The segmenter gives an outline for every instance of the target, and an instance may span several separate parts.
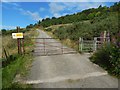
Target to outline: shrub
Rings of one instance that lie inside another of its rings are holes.
[[[119,47],[116,45],[111,45],[113,46],[110,51],[110,58],[111,68],[111,72],[115,75],[120,77],[120,47]]]
[[[52,31],[52,28],[48,28],[46,29],[44,30],[46,31]]]
[[[106,45],[103,47],[98,51],[94,53],[92,57],[90,57],[90,59],[92,62],[97,64],[107,70],[109,73],[118,77],[120,77],[120,47],[119,47],[115,44],[108,44],[110,45]]]
[[[110,60],[109,62],[110,58],[109,53],[109,49],[105,47],[102,47],[100,50],[95,53],[94,53],[92,57],[90,57],[91,61],[105,68],[106,70],[108,66],[109,68],[110,66]]]

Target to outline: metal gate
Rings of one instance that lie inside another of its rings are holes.
[[[94,40],[84,40],[83,38],[79,38],[79,51],[84,52],[91,52],[95,50],[94,44]]]
[[[68,47],[62,44],[61,43],[57,38],[34,38],[35,40],[34,52],[32,53],[35,55],[45,56],[50,55],[55,55],[64,54],[77,53],[74,49]]]
[[[92,40],[84,40],[84,39],[80,37],[79,40],[79,51],[84,52],[93,52],[101,48],[104,43],[109,43],[110,42],[110,38],[108,37],[102,38],[104,37],[94,37],[94,39]]]

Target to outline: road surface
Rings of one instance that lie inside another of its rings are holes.
[[[115,78],[107,74],[107,72],[100,67],[92,63],[88,58],[89,58],[89,54],[82,54],[75,53],[77,54],[62,54],[58,55],[42,56],[35,56],[34,61],[31,68],[29,72],[29,75],[25,81],[26,84],[34,84],[32,85],[36,88],[118,88],[118,80]],[[38,37],[39,38],[49,38],[51,37],[44,32],[45,31],[39,30],[40,34]],[[49,41],[53,42],[51,40],[51,39]],[[59,41],[53,40],[57,42]],[[40,39],[36,40],[39,41]],[[39,47],[36,48],[39,49]],[[47,47],[48,49],[50,48],[48,47]],[[55,46],[54,48],[56,49]]]

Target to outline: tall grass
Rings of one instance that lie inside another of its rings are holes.
[[[12,83],[14,79],[17,74],[21,74],[19,75],[22,76],[26,75],[27,71],[28,66],[29,67],[32,60],[32,56],[31,55],[21,56],[17,55],[16,57],[18,58],[6,67],[4,68],[2,68],[2,87],[5,88],[11,88],[12,87]]]
[[[15,58],[10,58],[6,60],[9,60],[9,62],[6,66],[5,64],[5,67],[2,67],[2,85],[3,89],[6,88],[13,88],[17,87],[21,88],[24,87],[28,88],[27,87],[26,85],[16,84],[12,83],[12,82],[17,74],[20,74],[21,78],[22,77],[26,76],[27,72],[27,71],[29,68],[33,59],[32,59],[33,57],[31,53],[31,52],[34,47],[33,48],[34,44],[34,40],[30,39],[33,37],[37,36],[37,31],[34,29],[29,29],[31,30],[26,30],[28,31],[24,32],[24,36],[25,40],[24,38],[25,50],[25,54],[23,55],[18,55],[17,46],[17,41],[16,39],[12,39],[11,34],[4,35],[2,38],[2,46],[4,46],[6,50],[9,57],[13,57]],[[4,54],[4,52],[2,52],[2,57],[3,59],[1,60],[6,59]],[[30,43],[31,45],[31,46],[29,45]]]

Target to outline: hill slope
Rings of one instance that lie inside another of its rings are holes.
[[[94,18],[99,18],[100,17],[105,18],[112,12],[118,12],[120,9],[119,10],[120,4],[120,2],[115,3],[113,6],[109,7],[105,7],[107,6],[102,7],[101,5],[97,8],[93,8],[85,10],[84,10],[81,12],[79,12],[75,14],[70,15],[62,16],[58,18],[55,18],[55,17],[43,19],[42,21],[38,21],[35,25],[36,26],[40,26],[47,27],[53,25],[64,24],[77,22],[87,20],[94,20]]]

